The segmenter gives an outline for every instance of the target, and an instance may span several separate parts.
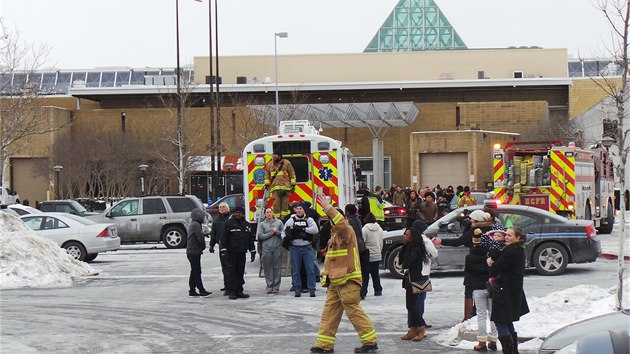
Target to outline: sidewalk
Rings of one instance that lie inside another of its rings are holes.
[[[601,252],[600,257],[607,259],[618,259],[619,251],[619,216],[617,216],[615,222],[614,228],[611,234],[603,235],[598,235],[600,239],[602,251]],[[630,260],[630,213],[626,212],[625,218],[624,239],[624,260]]]

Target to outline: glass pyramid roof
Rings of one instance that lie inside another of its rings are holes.
[[[400,0],[363,52],[399,52],[429,50],[467,49],[465,44],[440,9],[433,0]]]

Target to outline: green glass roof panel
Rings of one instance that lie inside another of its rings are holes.
[[[369,43],[363,52],[391,52],[433,50],[467,49],[466,45],[437,5],[434,0],[400,0]]]

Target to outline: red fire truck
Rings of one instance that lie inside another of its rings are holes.
[[[585,149],[578,148],[571,142],[566,145],[559,141],[536,141],[534,142],[508,142],[503,149],[498,145],[494,145],[493,156],[494,194],[501,203],[526,205],[536,207],[573,219],[592,220],[600,233],[612,233],[614,218],[613,200],[614,196],[613,163],[606,149],[598,144]]]

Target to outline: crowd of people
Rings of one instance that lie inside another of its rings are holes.
[[[372,281],[373,296],[383,296],[379,273],[384,232],[379,223],[379,210],[384,198],[408,209],[408,218],[398,262],[404,271],[402,286],[405,290],[405,306],[407,310],[407,333],[401,336],[402,340],[422,341],[427,335],[426,330],[431,327],[424,319],[425,298],[431,289],[430,278],[431,260],[437,257],[439,246],[461,246],[471,248],[466,260],[464,283],[464,320],[473,317],[476,306],[479,332],[478,342],[473,349],[477,351],[497,350],[497,339],[504,353],[517,353],[518,337],[512,324],[528,311],[523,287],[525,234],[518,228],[504,229],[489,209],[474,211],[461,220],[464,230],[460,238],[454,239],[427,238],[423,233],[429,225],[454,206],[476,205],[468,187],[426,188],[416,191],[394,186],[390,194],[377,187],[374,192],[364,191],[360,207],[350,203],[342,209],[332,204],[331,199],[319,195],[317,201],[328,217],[322,222],[309,202],[298,202],[286,206],[275,204],[265,209],[264,218],[255,227],[245,220],[243,207],[235,207],[231,214],[228,204],[219,205],[219,217],[214,219],[210,239],[209,252],[213,253],[218,244],[223,277],[223,294],[232,300],[250,297],[243,291],[246,256],[249,251],[251,263],[255,261],[257,241],[265,277],[267,295],[280,293],[283,251],[287,248],[290,259],[292,291],[297,298],[305,292],[316,298],[316,282],[320,281],[327,291],[315,345],[310,350],[314,353],[334,352],[335,337],[342,315],[346,314],[356,330],[362,345],[354,349],[357,354],[378,351],[376,329],[359,303],[368,296],[370,277]],[[189,296],[207,296],[212,294],[204,288],[201,278],[201,255],[206,246],[201,226],[203,212],[193,211],[186,252],[191,266],[189,281]],[[295,182],[290,164],[285,164],[280,154],[274,154],[275,173],[270,169],[267,188],[282,196],[282,204],[289,199]],[[274,188],[274,183],[285,183],[282,188]],[[489,330],[486,324],[488,318],[492,321]],[[287,174],[279,179],[278,173]]]

